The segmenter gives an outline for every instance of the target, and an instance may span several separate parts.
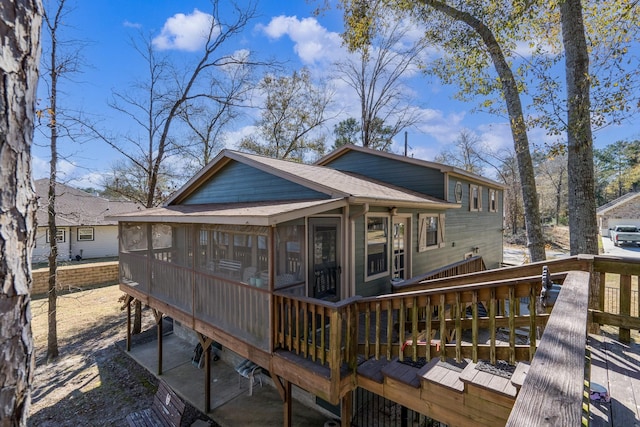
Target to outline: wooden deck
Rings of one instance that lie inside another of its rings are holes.
[[[610,398],[609,402],[590,401],[589,426],[640,426],[640,344],[635,343],[625,344],[603,335],[590,335],[588,339],[588,348],[590,352],[591,366],[591,384],[596,383],[607,389]]]
[[[269,371],[283,399],[285,419],[290,419],[290,386],[296,385],[334,404],[342,403],[342,425],[349,425],[353,392],[360,387],[414,411],[453,426],[480,425],[579,425],[591,417],[591,425],[640,426],[640,352],[638,346],[623,345],[630,331],[640,330],[640,319],[630,292],[637,291],[640,262],[608,257],[580,256],[546,263],[562,290],[552,310],[540,310],[536,305],[542,287],[539,274],[543,263],[438,279],[411,285],[410,290],[391,294],[329,302],[269,289],[254,289],[245,284],[197,274],[183,276],[165,274],[176,283],[184,283],[184,293],[177,301],[167,290],[170,281],[131,281],[121,284],[122,290],[162,313],[189,325],[207,342],[214,340]],[[589,416],[584,381],[589,378],[588,356],[591,360],[592,381],[610,390],[611,402],[593,403]],[[202,298],[201,287],[215,289],[220,301],[236,310],[207,313],[197,307]],[[588,322],[619,328],[618,341],[589,337],[590,351],[586,347]],[[604,286],[610,276],[617,283],[617,310],[606,309]],[[495,366],[502,362],[516,369],[507,377],[478,369],[480,362]],[[257,300],[263,316],[254,317]],[[427,363],[422,366],[414,364],[420,359]]]

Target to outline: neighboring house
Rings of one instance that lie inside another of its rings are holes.
[[[634,225],[640,228],[640,192],[630,192],[598,208],[596,212],[599,230],[601,235],[604,237],[609,237],[609,229],[617,225]]]
[[[105,219],[105,216],[134,211],[140,209],[140,205],[132,202],[120,201],[112,201],[57,182],[56,187],[56,219],[58,250],[58,260],[85,259],[118,256],[118,232],[117,221]],[[35,181],[36,194],[38,199],[36,245],[33,251],[32,263],[47,262],[50,251],[48,228],[48,199],[49,179],[40,179]]]
[[[275,329],[301,312],[310,311],[297,327],[323,332],[339,318],[329,318],[330,308],[350,298],[390,294],[392,281],[401,281],[454,263],[481,256],[488,268],[498,268],[502,262],[503,186],[497,182],[448,166],[354,146],[344,146],[312,165],[224,150],[168,200],[165,206],[111,217],[119,221],[121,290],[175,320],[178,327],[196,331],[204,348],[214,339],[225,348],[270,370],[272,376],[285,379],[321,398],[335,400],[338,389],[327,390],[322,380],[310,384],[287,359],[275,355],[288,332]],[[300,350],[307,356],[325,362],[324,350]],[[308,337],[314,348],[325,347],[323,338]],[[285,298],[301,298],[293,310]],[[341,339],[339,333],[330,339]]]

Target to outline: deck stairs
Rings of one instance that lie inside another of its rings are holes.
[[[436,357],[426,363],[401,361],[394,359],[388,362],[384,357],[378,360],[370,359],[359,366],[357,372],[357,382],[359,386],[399,403],[411,409],[451,426],[479,425],[494,426],[504,425],[508,418],[529,365],[528,363],[519,363],[515,366],[498,363],[494,365],[481,361],[474,363],[470,360],[466,359],[458,363],[453,359],[442,360]]]

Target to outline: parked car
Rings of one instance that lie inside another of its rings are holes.
[[[640,232],[636,226],[628,225],[618,225],[611,228],[609,235],[615,246],[618,246],[623,243],[640,244]]]

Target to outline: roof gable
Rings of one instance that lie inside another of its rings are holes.
[[[640,192],[630,192],[626,194],[597,208],[596,213],[599,215],[603,214],[610,210],[618,208],[623,205],[631,202],[635,200],[639,195],[640,197]]]
[[[169,199],[167,206],[182,204],[203,204],[208,203],[309,199],[311,195],[315,200],[348,198],[351,203],[366,203],[373,202],[412,205],[428,205],[441,208],[458,207],[443,200],[355,174],[317,165],[312,165],[229,150],[223,150],[215,159],[188,182]],[[250,197],[242,200],[233,197],[233,192]],[[269,184],[269,192],[264,191],[263,181]],[[225,186],[216,185],[219,179]],[[233,164],[232,169],[226,169]]]
[[[226,162],[214,175],[204,181],[187,196],[180,204],[189,205],[211,203],[225,203],[256,202],[268,200],[275,201],[289,200],[328,199],[328,195],[294,182],[237,161]]]
[[[446,174],[454,177],[461,178],[481,184],[497,188],[504,188],[504,185],[498,182],[464,170],[459,168],[425,160],[413,158],[379,150],[347,144],[343,146],[317,161],[316,165],[332,167],[340,163],[341,157],[347,157],[351,154],[356,153],[363,155],[376,157],[382,161],[394,161],[417,166],[421,168],[430,170],[434,173]]]

